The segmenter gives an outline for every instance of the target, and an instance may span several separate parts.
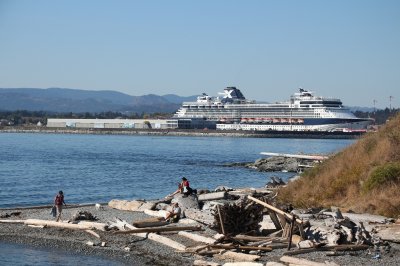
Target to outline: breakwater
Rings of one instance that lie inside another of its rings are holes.
[[[266,131],[237,131],[225,130],[221,131],[217,130],[181,129],[115,129],[93,128],[57,128],[35,127],[0,127],[0,132],[9,133],[41,133],[64,134],[84,134],[119,135],[137,135],[160,136],[185,136],[208,137],[238,137],[261,138],[288,138],[311,139],[356,139],[362,136],[365,132],[335,132],[313,131],[272,131],[274,130]]]

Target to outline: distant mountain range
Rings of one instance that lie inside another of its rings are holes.
[[[62,113],[70,112],[79,113],[89,112],[94,113],[111,111],[116,112],[154,113],[158,112],[167,113],[171,113],[176,111],[184,101],[195,101],[197,96],[182,97],[174,94],[169,94],[161,96],[153,94],[138,96],[133,96],[115,91],[95,91],[61,88],[50,88],[46,89],[30,88],[0,88],[0,111],[14,111],[18,110],[39,111],[44,111]],[[353,112],[358,111],[373,111],[373,108],[361,107],[349,107]]]
[[[139,113],[144,112],[148,113],[163,112],[175,112],[180,106],[183,101],[191,101],[196,99],[196,96],[182,97],[176,95],[170,94],[162,96],[151,94],[140,96],[133,96],[115,91],[93,91],[73,89],[59,88],[37,89],[39,88],[0,88],[0,111],[7,111],[23,110],[34,111],[45,111],[62,113],[67,112],[72,112],[76,113],[89,112],[93,113],[110,111],[117,112],[134,112]]]

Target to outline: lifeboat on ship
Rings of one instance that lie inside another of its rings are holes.
[[[274,119],[270,118],[263,118],[265,124],[266,123],[272,123],[272,120]]]
[[[281,122],[280,118],[273,118],[272,122],[275,123],[280,123]]]

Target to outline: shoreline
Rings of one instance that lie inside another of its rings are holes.
[[[217,265],[223,265],[231,260],[223,259],[215,255],[210,257],[206,256],[200,256],[194,253],[182,252],[170,247],[151,240],[150,236],[144,237],[128,234],[115,234],[111,231],[94,230],[101,238],[96,237],[83,230],[73,230],[64,228],[50,227],[39,228],[17,223],[0,223],[0,243],[19,244],[36,249],[57,250],[71,256],[75,254],[85,256],[91,256],[125,265],[194,265],[195,260],[200,260]],[[328,257],[326,252],[320,251],[304,254],[295,255],[294,257],[322,263],[329,261],[338,265],[400,265],[400,244],[391,242],[391,253],[382,253],[381,259],[373,259],[374,249],[372,245],[368,250],[344,252],[332,257]],[[140,221],[153,217],[142,211],[131,211],[116,209],[106,206],[100,209],[91,204],[67,207],[63,212],[62,219],[65,220],[78,211],[88,211],[98,218],[98,223],[107,223],[117,217],[126,221],[130,224],[134,221]],[[33,219],[54,220],[49,213],[49,208],[45,206],[33,208],[26,207],[14,208],[22,213],[17,217],[7,218],[7,220],[20,219]],[[264,265],[268,262],[278,262],[287,250],[285,246],[268,252],[260,252],[259,265]],[[172,232],[157,233],[161,237],[166,237],[187,247],[200,247],[201,243]],[[217,231],[203,225],[204,230],[198,234],[211,238]],[[174,225],[180,226],[192,224],[193,220],[182,218],[180,222]],[[5,209],[0,209],[0,216],[6,213]],[[100,246],[100,242],[105,242],[105,247]],[[95,245],[88,245],[88,241],[95,243]],[[8,207],[6,212],[12,211]]]
[[[104,135],[133,135],[156,136],[177,136],[181,137],[185,136],[194,137],[223,137],[256,138],[291,138],[314,139],[355,139],[359,138],[366,133],[360,132],[329,132],[311,131],[307,132],[295,131],[238,131],[218,130],[178,129],[100,129],[90,128],[86,129],[78,128],[56,128],[34,127],[0,127],[0,133],[30,133],[65,134],[81,134]]]

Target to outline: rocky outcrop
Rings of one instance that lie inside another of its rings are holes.
[[[299,168],[299,165],[314,165],[314,160],[308,160],[295,158],[291,158],[275,156],[274,157],[262,158],[255,161],[254,163],[250,162],[239,162],[231,163],[224,166],[231,167],[244,167],[248,168],[255,169],[262,172],[274,172],[281,171],[294,172],[298,172]]]

